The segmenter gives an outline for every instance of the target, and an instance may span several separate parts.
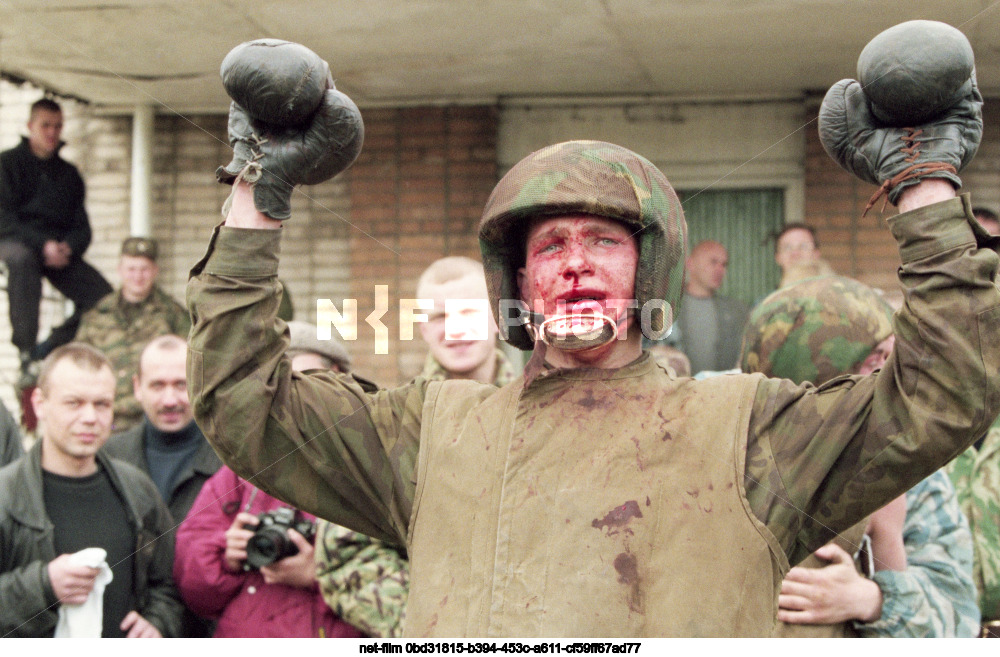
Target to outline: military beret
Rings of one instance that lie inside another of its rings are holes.
[[[157,260],[158,250],[157,242],[151,238],[139,237],[130,237],[124,240],[121,250],[121,255],[146,257],[155,262]]]

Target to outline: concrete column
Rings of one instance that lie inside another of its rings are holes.
[[[133,114],[132,138],[131,193],[130,216],[130,235],[148,237],[152,236],[151,201],[153,144],[155,111],[153,105],[137,105]]]

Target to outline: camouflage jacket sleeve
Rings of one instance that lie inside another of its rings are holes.
[[[320,590],[326,602],[338,616],[371,637],[397,638],[401,636],[408,594],[409,576],[408,562],[401,549],[326,521],[321,521],[318,528],[315,557]]]
[[[289,343],[287,326],[275,317],[279,301],[277,275],[280,231],[217,227],[206,255],[193,269],[186,294],[193,325],[189,339],[188,384],[196,421],[223,461],[241,476],[264,491],[310,513],[388,542],[404,544],[412,505],[420,420],[426,382],[418,382],[390,391],[371,392],[351,376],[330,373],[294,374],[285,352]]]
[[[903,571],[881,570],[872,577],[883,592],[882,616],[873,623],[855,623],[855,629],[864,637],[977,637],[980,629],[980,617],[972,575],[973,550],[969,527],[959,508],[951,482],[943,471],[937,471],[906,493],[907,512],[903,532],[908,567]]]
[[[103,298],[92,308],[83,314],[76,334],[74,340],[97,346],[98,340],[96,339],[100,336],[99,321],[101,308],[112,302],[116,293],[113,292]]]
[[[1000,335],[1000,293],[995,282],[998,267],[997,244],[973,219],[967,195],[887,219],[898,245],[902,264],[898,272],[904,295],[904,306],[894,315],[895,350],[881,370],[871,376],[842,376],[819,386],[797,386],[786,380],[766,379],[758,388],[751,417],[745,481],[751,508],[776,536],[792,563],[797,563],[836,534],[920,482],[982,435],[1000,410]]]
[[[979,594],[980,607],[983,619],[989,621],[1000,619],[1000,419],[991,428],[978,449],[971,447],[948,465],[948,473],[955,487],[960,507],[970,525],[974,551],[974,578]]]

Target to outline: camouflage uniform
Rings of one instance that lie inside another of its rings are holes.
[[[409,585],[409,571],[405,551],[364,535],[326,521],[319,521],[316,545],[317,578],[322,596],[336,615],[369,636],[394,638],[402,636]]]
[[[409,548],[411,581],[405,633],[444,636],[627,636],[770,635],[774,623],[778,587],[786,571],[832,537],[907,490],[965,448],[1000,411],[998,384],[1000,292],[994,283],[999,261],[985,233],[975,230],[965,197],[929,206],[887,220],[901,252],[900,280],[909,301],[894,319],[897,349],[888,366],[872,377],[838,379],[820,388],[754,375],[732,375],[701,381],[674,378],[645,355],[620,369],[545,370],[499,389],[467,381],[415,382],[370,394],[349,376],[321,373],[293,376],[277,323],[279,231],[218,227],[189,284],[188,299],[195,321],[190,340],[188,375],[195,417],[223,459],[269,492],[339,524]],[[635,202],[681,216],[676,196],[665,191],[647,161],[613,161],[612,191],[624,201],[596,214],[614,218],[634,212]],[[562,170],[559,146],[532,157],[547,158],[549,173],[519,190],[499,183],[496,202],[509,203],[568,181],[586,191],[586,181]],[[649,272],[671,275],[670,288],[681,291],[676,261],[639,262],[637,298],[649,298]],[[549,214],[580,211],[570,204]]]
[[[117,380],[114,410],[114,432],[121,432],[139,423],[143,418],[143,409],[133,395],[132,377],[136,374],[139,357],[146,344],[153,338],[166,334],[175,334],[185,338],[190,328],[190,318],[186,309],[158,287],[154,286],[148,298],[137,304],[131,304],[123,300],[120,289],[106,296],[83,316],[76,340],[91,344],[105,353],[111,361]]]
[[[954,488],[942,469],[923,480],[906,492],[907,511],[903,531],[908,566],[905,571],[879,570],[872,577],[883,593],[882,613],[879,619],[871,623],[853,623],[860,637],[910,638],[917,637],[976,637],[979,632],[979,614],[972,575],[973,556],[972,539],[968,524],[959,507]]]
[[[979,604],[983,621],[1000,621],[1000,419],[987,432],[981,445],[971,447],[948,465],[947,470],[956,489],[960,506],[971,527],[974,547],[974,578],[979,595]]]
[[[849,278],[837,276],[819,276],[805,279],[768,295],[752,311],[744,334],[740,365],[743,372],[762,372],[768,376],[786,378],[798,383],[809,381],[818,384],[852,371],[865,360],[875,346],[892,334],[892,308],[871,288]]]
[[[505,355],[498,348],[495,353],[496,363],[496,367],[494,377],[492,383],[494,386],[501,387],[513,381],[516,377],[513,365]],[[432,354],[428,353],[423,369],[420,375],[423,379],[430,380],[442,381],[448,378],[447,372],[444,367],[439,364]]]
[[[971,637],[978,632],[978,618],[971,575],[972,539],[947,477],[939,470],[906,493],[906,517],[903,535],[908,567],[903,571],[879,570],[872,577],[883,593],[882,615],[875,622],[823,626],[779,623],[777,636],[830,636],[838,631],[868,637]],[[876,346],[892,334],[892,308],[874,289],[846,277],[828,275],[803,279],[767,296],[753,311],[745,335],[741,365],[744,371],[822,384],[842,374],[852,373]],[[818,569],[826,563],[812,555],[800,565]],[[845,543],[837,541],[849,554],[857,551],[857,542],[850,540]],[[851,530],[864,532],[864,523]]]

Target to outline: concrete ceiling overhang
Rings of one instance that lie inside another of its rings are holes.
[[[0,0],[0,72],[113,111],[129,111],[138,104],[181,113],[224,111],[228,104],[217,73],[222,59],[234,45],[253,38],[272,37],[302,42],[328,60],[339,87],[362,106],[495,102],[516,99],[651,97],[669,99],[722,98],[788,98],[827,88],[838,79],[855,76],[856,58],[867,41],[885,28],[908,19],[942,20],[963,30],[976,51],[978,82],[986,95],[1000,96],[1000,0],[387,0]]]

